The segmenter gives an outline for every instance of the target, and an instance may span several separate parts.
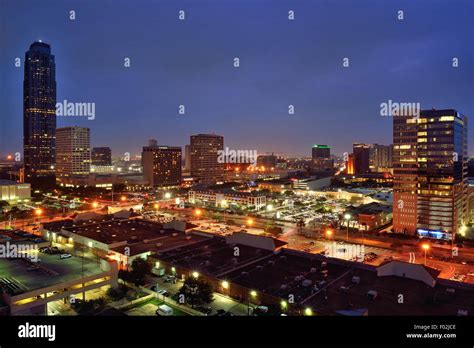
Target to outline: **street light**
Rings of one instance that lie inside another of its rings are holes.
[[[221,284],[223,289],[228,289],[229,287],[229,282],[227,281],[222,281],[222,282]]]
[[[351,218],[351,215],[347,213],[344,216],[344,218],[347,222],[347,242],[349,242],[349,222]]]
[[[252,226],[254,222],[254,220],[250,218],[248,219],[247,220],[247,224],[250,226]]]
[[[167,199],[170,199],[171,197],[171,193],[170,192],[166,192],[164,196],[166,200]]]
[[[430,248],[430,245],[426,243],[424,243],[423,245],[422,243],[422,248],[425,252],[424,264],[426,267],[427,261],[427,252]]]
[[[304,314],[307,316],[312,316],[313,314],[312,309],[308,307],[308,308],[305,309]]]
[[[160,204],[156,203],[154,204],[154,208],[158,210],[159,209],[159,205]]]
[[[199,276],[199,273],[195,271],[195,272],[192,273],[192,275],[196,280]]]
[[[288,306],[288,303],[284,300],[283,299],[280,303],[282,310],[287,310]]]
[[[334,230],[328,229],[327,229],[325,233],[328,238],[329,239],[330,239],[334,232],[332,231]]]
[[[120,200],[123,202],[127,200],[126,196],[121,196]]]
[[[198,217],[200,217],[202,215],[202,211],[200,209],[196,209],[194,212],[194,214]]]
[[[35,213],[38,217],[42,215],[43,214],[43,210],[41,208],[37,208],[36,210],[35,208]]]
[[[95,210],[98,206],[98,202],[93,202],[92,205]]]

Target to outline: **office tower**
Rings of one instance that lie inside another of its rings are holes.
[[[354,158],[353,154],[348,154],[346,164],[346,174],[351,175],[355,174],[354,162]]]
[[[387,145],[373,144],[370,148],[370,170],[373,172],[378,172],[385,171],[389,170],[392,166],[393,145]]]
[[[56,120],[56,91],[55,68],[55,57],[51,53],[50,45],[40,41],[33,43],[25,54],[23,94],[23,136],[25,181],[31,184],[33,189],[49,189],[55,186],[55,152],[56,144],[55,140]]]
[[[422,110],[419,117],[394,117],[394,203],[393,207],[394,231],[420,235],[426,237],[452,239],[466,221],[467,215],[467,118],[453,109],[445,110]]]
[[[330,147],[326,145],[313,145],[312,150],[312,157],[313,159],[320,158],[330,158]]]
[[[272,154],[267,154],[265,155],[259,155],[257,158],[257,165],[258,167],[271,168],[275,168],[277,163],[277,156],[276,156]]]
[[[148,144],[149,147],[154,147],[158,146],[158,141],[155,139],[149,139]]]
[[[354,166],[355,174],[365,174],[369,172],[370,160],[370,145],[366,144],[358,143],[353,143],[353,152]]]
[[[56,171],[59,181],[63,178],[67,177],[88,175],[90,172],[91,159],[90,142],[90,129],[82,127],[73,126],[71,127],[58,128],[56,131]]]
[[[328,174],[332,174],[334,171],[334,160],[330,156],[330,147],[326,145],[319,145],[317,144],[312,146],[312,161],[311,170],[315,173],[323,174],[322,173]]]
[[[186,172],[190,172],[191,168],[191,150],[190,145],[185,145],[185,162],[184,169]]]
[[[224,163],[218,163],[219,151],[223,151],[224,145],[224,139],[222,136],[211,134],[199,134],[190,136],[191,158],[191,176],[195,177],[200,183],[207,184],[212,184],[223,181],[224,173]]]
[[[181,147],[160,146],[156,145],[157,146],[149,146],[143,147],[142,158],[143,169],[144,177],[152,187],[167,187],[180,185],[182,177],[182,152]]]
[[[91,157],[92,165],[97,166],[108,166],[112,165],[112,153],[110,148],[108,147],[93,147],[91,153]]]

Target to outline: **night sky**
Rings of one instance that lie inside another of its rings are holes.
[[[149,0],[43,1],[0,0],[0,156],[13,152],[22,152],[22,97],[24,53],[32,42],[39,39],[50,44],[56,59],[57,101],[94,102],[96,106],[96,119],[58,117],[58,126],[74,125],[91,127],[92,146],[111,146],[115,157],[127,151],[137,155],[149,138],[156,138],[160,144],[185,146],[191,134],[214,132],[225,137],[225,146],[235,149],[253,149],[297,155],[310,155],[312,144],[329,144],[337,155],[350,150],[353,142],[362,142],[388,144],[392,142],[392,118],[380,116],[380,103],[389,101],[420,102],[422,108],[455,108],[470,117],[469,152],[474,155],[474,22],[474,2],[470,0],[409,0],[405,1],[379,0],[212,0],[168,1]],[[186,21],[178,21],[179,9],[186,10]],[[123,64],[125,56],[131,58],[131,68],[125,68]],[[350,68],[344,68],[341,61],[345,57],[350,58]],[[186,115],[177,114],[180,103],[186,106]],[[240,57],[240,68],[233,68],[233,57]],[[459,68],[452,68],[452,57],[459,57]],[[76,21],[69,20],[69,10],[76,10]],[[288,10],[295,10],[295,21],[288,20]],[[404,10],[404,21],[397,20],[397,10]],[[22,58],[22,68],[15,68],[15,57]],[[288,115],[289,104],[295,105],[295,115]]]

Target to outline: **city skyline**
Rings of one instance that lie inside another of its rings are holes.
[[[114,157],[126,153],[139,154],[148,138],[156,138],[160,144],[185,147],[191,134],[215,133],[225,137],[227,146],[234,148],[256,148],[260,153],[271,152],[310,157],[313,143],[328,144],[336,155],[349,152],[354,142],[391,144],[392,118],[380,116],[380,104],[391,100],[402,102],[419,102],[423,109],[455,108],[467,116],[474,114],[473,102],[469,92],[472,88],[472,53],[461,44],[472,31],[459,20],[455,29],[440,22],[439,14],[413,18],[423,7],[402,2],[406,17],[403,22],[396,19],[397,9],[375,5],[363,10],[342,1],[336,5],[278,2],[259,16],[247,16],[246,27],[232,25],[236,19],[250,14],[240,6],[224,6],[212,3],[216,10],[211,14],[184,1],[182,6],[187,12],[186,22],[179,22],[177,15],[181,7],[165,4],[153,26],[167,25],[167,34],[157,31],[163,45],[154,45],[155,39],[139,30],[144,28],[138,23],[127,31],[118,27],[130,4],[109,9],[110,3],[104,1],[96,15],[87,10],[90,5],[78,2],[62,6],[38,8],[40,21],[35,33],[20,21],[11,24],[8,14],[18,13],[26,3],[8,3],[3,14],[9,29],[4,38],[5,48],[10,54],[0,58],[6,86],[2,99],[4,110],[1,126],[0,156],[21,151],[21,69],[15,67],[15,57],[21,57],[32,42],[40,38],[50,44],[57,61],[57,101],[96,103],[95,119],[58,117],[58,127],[71,126],[91,128],[91,146],[111,146]],[[350,29],[354,25],[364,31],[369,31],[364,16],[373,15],[380,33],[369,35],[371,46],[365,38],[355,42]],[[466,12],[435,1],[433,5],[446,18],[462,18]],[[111,29],[97,28],[94,23],[94,16],[110,9]],[[423,20],[440,23],[435,32],[423,29]],[[106,52],[98,46],[102,39],[117,43]],[[390,58],[394,47],[403,52],[409,47],[412,54]],[[73,21],[69,19],[68,7],[75,8],[78,17]],[[295,11],[295,21],[288,21],[287,14],[289,7]],[[312,42],[305,40],[304,32],[317,34]],[[248,30],[253,30],[255,38],[248,40],[244,34]],[[350,57],[350,67],[342,67],[343,57]],[[455,69],[451,63],[452,57],[459,57],[459,66]],[[140,8],[140,18],[151,16],[144,8]],[[235,57],[240,57],[240,68],[233,67]],[[185,115],[179,115],[179,105],[185,105]],[[288,114],[288,105],[294,105],[295,114]],[[130,57],[130,67],[124,67],[123,60]],[[125,133],[130,139],[125,145],[121,140]],[[474,146],[471,140],[468,154],[472,155]],[[214,49],[216,41],[221,46],[219,51]],[[228,14],[233,10],[237,11],[231,19]],[[317,48],[322,49],[325,54],[319,56]],[[320,30],[325,23],[330,30]],[[332,19],[328,24],[323,13]],[[223,33],[212,31],[218,26]],[[262,23],[268,23],[268,28],[262,29]],[[386,22],[392,16],[393,23]],[[43,18],[51,18],[50,24]],[[451,84],[460,87],[453,90]]]

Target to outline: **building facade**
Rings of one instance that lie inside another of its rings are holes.
[[[190,136],[191,162],[191,176],[195,177],[201,184],[212,184],[223,181],[224,177],[225,164],[218,161],[219,151],[223,151],[224,147],[224,140],[223,136],[212,134],[199,134]]]
[[[148,182],[150,187],[161,187],[176,186],[180,185],[182,177],[182,152],[181,147],[159,146],[148,146],[143,148],[142,156],[144,177]]]
[[[55,186],[55,153],[56,143],[55,139],[56,121],[56,90],[55,67],[55,57],[51,53],[50,45],[40,41],[33,43],[25,54],[23,94],[23,139],[24,155],[25,181],[32,184],[33,189],[47,189]]]
[[[111,166],[112,164],[112,153],[110,147],[93,147],[91,153],[91,157],[92,165],[97,166]]]
[[[370,145],[366,144],[358,143],[353,143],[353,152],[354,166],[355,174],[364,174],[370,172]]]
[[[445,110],[423,110],[418,117],[394,117],[394,201],[393,205],[394,217],[394,231],[420,235],[426,237],[449,239],[453,238],[467,220],[467,121],[467,117],[452,109]]]
[[[68,127],[58,128],[56,131],[56,153],[56,171],[59,182],[62,178],[74,176],[84,176],[90,173],[91,160],[90,141],[90,129],[88,128],[74,126],[72,127]]]

